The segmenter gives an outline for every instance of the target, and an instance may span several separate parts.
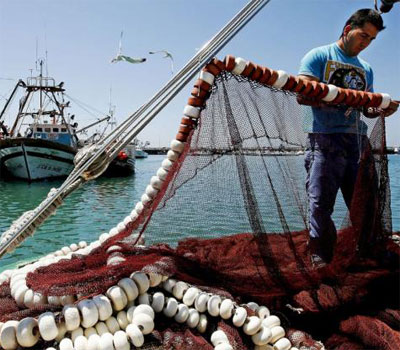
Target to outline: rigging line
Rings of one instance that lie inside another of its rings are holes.
[[[78,99],[73,97],[70,95],[66,93],[64,93],[64,95],[75,103],[81,106],[84,106],[89,109],[91,109],[97,113],[103,115],[108,115],[108,114],[104,112],[99,110],[85,102],[82,101]],[[84,107],[80,107],[82,108]]]
[[[249,0],[251,1],[231,19],[212,39],[208,41],[190,61],[152,98],[147,103],[143,105],[125,121],[116,128],[115,136],[113,132],[110,137],[105,137],[109,142],[103,142],[98,149],[88,159],[77,165],[62,185],[54,192],[52,196],[46,198],[39,206],[36,214],[31,218],[25,221],[15,233],[11,234],[9,238],[0,244],[0,258],[18,237],[25,231],[32,228],[31,226],[40,216],[50,210],[50,206],[58,200],[64,198],[82,183],[85,181],[82,177],[83,173],[102,158],[107,155],[107,148],[120,137],[129,126],[132,121],[140,117],[148,109],[160,99],[161,99],[152,110],[158,113],[170,100],[165,101],[165,97],[173,98],[184,87],[187,82],[191,80],[205,62],[210,59],[226,45],[232,37],[260,11],[260,10],[272,0]],[[155,117],[156,113],[149,113],[140,120],[143,124],[139,127],[139,131],[142,129]],[[130,139],[126,139],[119,147],[133,139],[139,132],[132,129],[129,133]],[[42,219],[44,221],[50,213]]]

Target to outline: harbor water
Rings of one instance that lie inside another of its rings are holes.
[[[122,178],[101,178],[84,185],[69,196],[54,216],[48,219],[36,232],[33,238],[28,239],[12,253],[4,255],[0,260],[0,271],[15,267],[20,264],[33,260],[63,247],[83,240],[89,242],[96,240],[101,233],[107,232],[127,216],[140,198],[149,182],[150,178],[155,174],[165,156],[161,155],[152,155],[145,159],[136,159],[136,174],[130,177]],[[43,199],[52,187],[58,187],[62,183],[53,181],[28,184],[24,182],[10,182],[0,181],[0,233],[8,229],[12,222],[24,212],[35,208]],[[400,231],[400,168],[400,155],[389,155],[389,162],[393,231]],[[171,218],[172,223],[175,218]]]

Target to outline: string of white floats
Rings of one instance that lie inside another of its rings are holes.
[[[48,266],[63,259],[71,259],[73,254],[86,255],[103,244],[107,239],[121,233],[132,222],[139,219],[144,220],[146,210],[158,194],[171,168],[185,148],[185,143],[175,139],[171,143],[171,147],[156,174],[151,180],[140,200],[130,214],[107,233],[100,235],[99,239],[88,245],[84,242],[72,244],[46,256],[34,263],[17,270],[7,270],[0,274],[0,284],[9,281],[12,295],[18,305],[28,307],[47,304],[64,306],[63,313],[66,323],[65,328],[61,323],[57,327],[54,315],[50,312],[42,314],[38,319],[28,318],[19,321],[8,321],[0,327],[0,344],[5,349],[14,349],[19,345],[25,347],[33,342],[37,342],[40,334],[44,340],[60,340],[60,350],[92,348],[78,344],[91,344],[87,338],[109,328],[115,330],[118,322],[120,326],[125,315],[120,311],[117,316],[117,323],[110,313],[110,305],[114,305],[114,311],[118,311],[125,302],[115,301],[126,298],[131,303],[133,285],[126,279],[121,280],[118,285],[110,288],[107,292],[107,296],[101,295],[80,301],[76,307],[72,305],[81,295],[45,296],[28,288],[26,281],[27,274],[34,271],[39,267]],[[252,337],[257,349],[262,350],[285,350],[290,349],[290,341],[284,337],[284,331],[276,316],[268,316],[268,321],[263,321],[257,316],[247,317],[247,311],[242,307],[237,307],[228,299],[223,300],[216,295],[210,297],[204,293],[200,293],[198,301],[196,296],[197,308],[189,309],[173,298],[165,298],[160,291],[151,296],[144,292],[138,296],[139,304],[149,304],[151,297],[156,311],[162,309],[167,317],[174,317],[177,323],[188,315],[188,324],[197,328],[201,332],[205,331],[207,324],[206,315],[197,313],[208,311],[212,317],[218,316],[220,306],[222,311],[221,317],[227,319],[234,308],[233,322],[235,326],[244,326],[243,331]],[[126,259],[118,253],[118,245],[108,248],[109,257],[107,265],[121,263]],[[108,344],[113,340],[115,344],[124,344],[124,335],[118,330],[112,339],[107,331],[99,343]],[[185,117],[194,120],[199,119],[201,109],[187,104],[183,112]],[[232,347],[217,334],[212,342],[218,350],[228,350]],[[247,65],[247,61],[236,57],[233,74],[241,74]],[[288,79],[288,73],[278,70],[278,78],[274,84],[277,89],[284,86]],[[201,71],[199,79],[213,86],[215,76],[208,71]],[[135,328],[133,337],[126,333],[134,345],[139,343],[142,338]],[[68,330],[71,334],[71,338],[60,339]],[[78,320],[81,315],[83,328],[79,327]],[[172,280],[165,283],[167,291]],[[52,196],[56,189],[52,189],[48,196]],[[27,212],[26,219],[34,213]],[[194,293],[194,289],[189,288],[189,294]],[[276,324],[264,324],[275,320]],[[124,345],[118,345],[118,349],[124,349]],[[275,342],[271,348],[268,342]],[[78,339],[77,346],[73,341]],[[96,307],[99,313],[96,317]],[[111,298],[113,304],[106,297]],[[127,293],[131,293],[128,299]]]
[[[206,313],[212,317],[220,317],[226,321],[230,320],[234,326],[239,328],[252,339],[256,350],[295,350],[286,337],[279,318],[271,314],[267,307],[251,303],[244,305],[238,305],[233,300],[205,292],[182,281],[178,281],[155,273],[133,272],[129,278],[123,278],[115,285],[109,288],[105,294],[82,300],[75,304],[65,305],[59,318],[53,312],[45,312],[36,319],[29,316],[19,321],[8,321],[0,326],[0,346],[6,350],[14,350],[19,347],[33,347],[41,338],[46,341],[54,341],[59,350],[130,350],[130,344],[140,348],[144,343],[144,336],[153,332],[155,315],[162,312],[165,316],[205,334],[209,322]],[[220,328],[211,334],[211,342],[216,350],[233,350],[227,336]],[[254,310],[255,316],[250,316],[244,306]],[[158,287],[153,294],[150,289]],[[165,292],[160,291],[161,287]]]

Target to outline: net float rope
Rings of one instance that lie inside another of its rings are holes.
[[[26,284],[26,275],[37,268],[43,266],[47,266],[64,258],[71,259],[74,252],[85,256],[99,247],[110,238],[121,238],[131,233],[134,228],[138,228],[146,219],[149,207],[154,205],[167,178],[173,176],[177,169],[174,165],[184,150],[188,137],[197,124],[201,109],[198,105],[198,101],[194,102],[190,97],[188,103],[184,108],[182,120],[175,139],[171,143],[171,147],[156,174],[151,180],[140,200],[127,217],[106,233],[101,234],[99,239],[87,245],[85,241],[65,247],[17,271],[12,279],[10,270],[0,274],[0,282],[11,279],[12,294],[18,304],[29,306],[41,301],[43,297],[40,293],[30,290]],[[241,58],[236,58],[228,55],[223,62],[216,59],[212,60],[200,73],[200,77],[194,85],[196,90],[193,94],[198,94],[199,90],[203,91],[203,107],[209,94],[216,75],[220,74],[223,70],[228,71],[234,71],[251,76],[256,72],[255,76],[266,84],[281,85],[283,90],[287,87],[292,91],[309,96],[314,92],[315,97],[330,103],[343,103],[348,90],[329,85],[308,81],[291,76],[282,71],[276,71],[256,65]],[[381,108],[388,105],[390,98],[388,94],[369,93],[354,91],[360,98],[358,107],[367,106]],[[118,256],[111,256],[107,263],[111,265],[123,262],[125,258]],[[50,297],[51,303],[58,305],[63,304],[63,298]],[[144,237],[136,233],[138,244],[144,244]],[[32,212],[27,212],[21,217],[32,216]],[[50,198],[57,189],[52,189],[49,194]],[[77,296],[69,295],[69,299],[75,300]],[[196,107],[190,104],[196,103]],[[279,76],[284,78],[279,80]]]
[[[200,313],[208,312],[210,316],[225,319],[232,317],[233,324],[238,327],[244,327],[243,331],[251,337],[256,346],[264,346],[265,339],[274,343],[275,349],[290,349],[290,342],[283,337],[279,319],[275,316],[271,316],[265,307],[259,313],[258,319],[265,318],[260,324],[259,320],[247,315],[246,309],[218,295],[210,295],[184,282],[178,282],[156,274],[148,275],[141,272],[135,272],[128,278],[121,279],[118,284],[108,289],[106,294],[79,301],[78,306],[72,306],[81,295],[47,296],[28,288],[26,281],[27,274],[42,266],[47,266],[64,259],[71,259],[74,254],[86,255],[98,248],[110,238],[118,235],[125,236],[133,224],[144,220],[146,211],[159,194],[165,184],[165,180],[173,175],[177,168],[174,164],[184,151],[191,133],[196,126],[199,117],[215,78],[211,72],[217,75],[228,68],[257,78],[273,87],[295,92],[307,96],[312,96],[331,103],[343,103],[343,101],[359,101],[358,107],[364,106],[382,108],[390,103],[390,98],[387,94],[356,93],[352,100],[348,98],[349,94],[348,90],[331,87],[325,84],[305,81],[281,71],[274,71],[228,55],[223,62],[215,59],[201,71],[200,78],[195,84],[194,94],[197,99],[189,98],[188,103],[184,108],[182,120],[176,138],[171,143],[171,148],[157,173],[151,180],[139,202],[135,206],[130,215],[108,232],[101,235],[98,240],[88,245],[84,242],[66,247],[18,270],[6,271],[0,274],[0,281],[10,283],[11,293],[18,305],[30,307],[46,303],[65,306],[62,312],[65,320],[65,330],[69,331],[74,340],[79,339],[78,344],[86,342],[79,336],[99,334],[107,328],[115,330],[117,322],[126,325],[126,320],[132,319],[132,310],[126,309],[135,298],[142,304],[151,304],[155,312],[162,312],[168,317],[173,317],[179,323],[190,319],[189,324],[203,330],[207,328],[207,317]],[[8,321],[0,327],[0,342],[5,349],[12,349],[16,343],[21,346],[37,341],[37,328],[43,340],[56,339],[64,330],[63,325],[57,323],[54,314],[48,312],[43,314],[36,320],[29,319],[23,322],[18,333],[19,321]],[[148,290],[161,284],[172,296],[168,297],[159,292],[149,295]],[[60,348],[68,348],[73,340],[60,340]],[[141,337],[134,327],[135,342],[140,344]],[[109,252],[118,251],[118,245],[107,248]],[[112,341],[110,336],[105,336],[105,343]],[[27,339],[22,340],[22,334],[28,334]],[[123,262],[123,257],[115,263]],[[224,343],[224,347],[229,348],[229,344]],[[195,312],[190,309],[193,304]],[[122,334],[118,338],[125,339]],[[177,300],[183,300],[182,305]],[[263,328],[270,328],[270,332]],[[111,316],[114,312],[117,317]]]
[[[37,319],[30,317],[17,321],[10,320],[0,325],[0,345],[6,350],[13,350],[19,347],[28,348],[35,346],[41,339],[47,342],[53,342],[53,348],[62,350],[67,349],[130,349],[130,344],[140,347],[145,343],[145,336],[154,331],[156,315],[160,313],[178,323],[185,324],[190,328],[195,329],[204,334],[209,327],[208,323],[216,318],[223,319],[240,329],[251,339],[256,349],[288,350],[293,349],[279,318],[271,314],[268,308],[253,302],[239,305],[231,299],[204,291],[185,282],[154,274],[150,275],[137,270],[107,290],[106,295],[98,295],[92,298],[84,299],[75,304],[66,304],[60,313],[43,312]],[[222,330],[218,329],[211,334],[210,341],[216,350],[234,350],[227,336]]]
[[[134,139],[137,135],[197,73],[204,64],[220,51],[262,8],[270,2],[270,0],[251,0],[212,38],[208,41],[188,63],[155,95],[122,123],[102,141],[93,147],[87,150],[64,183],[56,190],[52,198],[45,199],[31,216],[17,219],[18,225],[4,233],[0,242],[0,257],[8,251],[12,251],[19,242],[32,235],[37,227],[53,213],[56,208],[51,208],[57,200],[60,201],[86,181],[97,177],[106,169],[108,165],[128,143]]]

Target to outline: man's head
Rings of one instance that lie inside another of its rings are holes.
[[[379,32],[384,29],[383,21],[381,16],[377,11],[370,9],[360,9],[353,14],[347,21],[343,29],[340,39],[345,52],[350,56],[356,56],[370,44],[376,37]]]

